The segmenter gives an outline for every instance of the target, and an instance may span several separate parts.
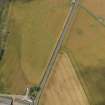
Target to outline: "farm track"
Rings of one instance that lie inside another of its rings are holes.
[[[52,72],[52,68],[55,62],[60,49],[62,45],[63,41],[65,37],[65,33],[68,31],[68,27],[70,29],[72,25],[76,15],[77,9],[79,4],[79,0],[76,0],[75,3],[73,3],[69,10],[66,20],[64,24],[64,26],[62,32],[61,31],[60,36],[57,43],[52,55],[49,61],[48,65],[46,69],[46,72],[44,74],[42,79],[40,83],[40,87],[41,89],[36,96],[34,104],[37,105],[39,104],[39,101],[42,93],[47,81],[48,81],[50,73]]]
[[[57,105],[89,105],[89,103],[84,91],[79,80],[73,67],[67,55],[64,53],[65,54],[61,55],[59,60],[58,61],[57,65],[56,65],[54,70],[48,83],[45,88],[43,93],[42,98],[40,105],[54,105],[52,104]]]

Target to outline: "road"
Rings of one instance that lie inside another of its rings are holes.
[[[70,30],[76,16],[77,9],[79,4],[79,0],[76,0],[75,3],[73,3],[69,10],[68,16],[67,16],[62,32],[60,34],[59,40],[57,42],[56,46],[50,59],[48,65],[46,69],[46,71],[43,76],[42,81],[40,83],[40,87],[41,89],[38,93],[35,99],[34,105],[38,105],[40,98],[44,88],[49,77],[51,72],[52,72],[52,68],[54,64],[54,62],[55,62],[60,49],[62,45],[63,41],[65,37],[65,35],[68,29]]]

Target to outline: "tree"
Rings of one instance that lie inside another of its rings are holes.
[[[30,88],[30,96],[35,97],[36,97],[37,94],[40,90],[41,89],[40,86],[36,85],[36,86]]]

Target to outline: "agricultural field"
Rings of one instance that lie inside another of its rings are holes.
[[[7,29],[6,31],[7,27],[8,22],[7,24],[8,16],[8,12],[9,8],[8,10],[9,5],[9,1],[7,0],[1,0],[0,3],[0,61],[1,61],[3,54],[2,52],[4,51],[4,48],[1,47],[4,47],[4,41],[6,41],[6,38],[8,34],[7,33]],[[5,87],[4,89],[4,84],[2,80],[1,79],[0,88],[1,93],[2,92],[6,91]],[[1,73],[0,76],[1,78]],[[1,64],[0,63],[0,65],[1,65]]]
[[[69,58],[66,54],[66,53],[63,52],[59,57],[59,59],[58,59],[56,64],[53,69],[54,69],[52,73],[44,90],[41,98],[40,103],[39,105],[89,105],[88,101],[86,97],[83,89],[78,78],[74,69],[71,63]]]
[[[105,7],[105,0],[81,0],[81,4],[83,5],[92,12],[96,15],[96,16],[105,18],[105,11],[104,13]]]
[[[24,93],[25,88],[33,85],[38,84],[45,69],[48,61],[51,55],[59,36],[59,32],[61,31],[70,5],[70,1],[68,0],[29,0],[31,1],[23,0],[13,0],[10,5],[9,17],[8,34],[9,32],[8,39],[5,54],[2,61],[0,61],[0,92],[5,93],[21,94]]]
[[[96,18],[90,15],[87,10],[80,7],[78,11],[78,14],[75,22],[73,25],[72,30],[68,31],[67,34],[67,38],[62,49],[63,50],[66,52],[72,61],[80,79],[88,97],[90,104],[95,105],[105,105],[105,26],[99,23],[96,19]]]

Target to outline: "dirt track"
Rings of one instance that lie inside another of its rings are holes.
[[[68,56],[65,54],[63,54],[60,58],[57,65],[56,64],[55,69],[46,87],[42,96],[41,102],[40,105],[89,105],[89,104],[86,97],[82,87],[81,86],[80,81],[79,81],[75,72],[70,61],[69,60]]]

